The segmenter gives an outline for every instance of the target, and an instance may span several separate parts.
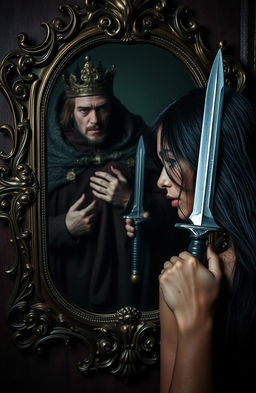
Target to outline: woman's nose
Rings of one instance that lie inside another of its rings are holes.
[[[159,177],[158,182],[157,180],[157,185],[160,189],[164,189],[171,186],[171,182],[170,178],[167,173],[165,168],[163,168]]]

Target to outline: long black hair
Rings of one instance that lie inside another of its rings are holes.
[[[217,167],[213,208],[214,219],[228,232],[234,246],[236,257],[234,277],[227,310],[226,327],[226,345],[233,350],[234,357],[243,361],[254,336],[256,339],[256,125],[255,108],[245,97],[229,88],[225,88],[223,113],[222,120],[218,161]],[[195,89],[175,102],[162,112],[154,125],[157,130],[161,125],[161,149],[168,162],[168,148],[179,164],[180,158],[187,162],[196,174],[200,141],[205,94],[205,89]],[[256,360],[256,344],[254,347]],[[183,177],[181,172],[181,181]]]

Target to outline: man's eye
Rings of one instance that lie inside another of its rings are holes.
[[[87,115],[89,112],[89,110],[85,109],[80,109],[80,113],[84,114],[82,115]]]
[[[103,113],[107,112],[109,108],[108,109],[108,105],[103,105],[105,106],[101,106],[98,110],[102,113]]]

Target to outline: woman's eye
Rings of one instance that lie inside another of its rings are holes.
[[[175,165],[176,161],[174,158],[169,158],[166,162],[168,167],[173,167]]]

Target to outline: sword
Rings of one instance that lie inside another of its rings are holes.
[[[134,196],[134,201],[133,206],[131,212],[123,218],[128,218],[133,220],[135,229],[135,236],[132,240],[132,245],[131,256],[132,260],[131,265],[131,281],[135,283],[139,281],[139,265],[140,253],[141,233],[141,229],[140,224],[147,219],[143,217],[144,210],[143,205],[144,177],[144,168],[145,148],[143,136],[141,136],[138,143],[136,155],[135,179]]]
[[[215,222],[213,218],[212,211],[218,152],[219,140],[221,125],[221,120],[223,103],[224,85],[224,78],[223,63],[221,49],[219,49],[212,66],[207,86],[205,101],[201,136],[195,190],[193,209],[189,219],[191,223],[187,224],[179,223],[174,226],[184,228],[190,231],[190,237],[191,239],[188,251],[202,262],[204,262],[205,240],[209,232],[223,230]]]

